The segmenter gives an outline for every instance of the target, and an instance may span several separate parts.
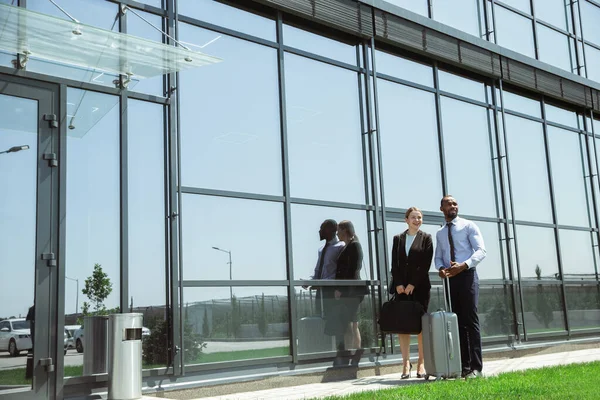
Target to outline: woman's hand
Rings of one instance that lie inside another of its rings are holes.
[[[411,295],[413,293],[414,287],[412,284],[408,284],[405,289],[404,292],[406,295]]]
[[[397,287],[396,285],[396,290],[397,294],[401,294],[405,293],[405,287],[402,285],[398,285]]]

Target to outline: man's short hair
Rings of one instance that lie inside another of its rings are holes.
[[[336,221],[333,219],[326,219],[323,223],[324,225],[329,226],[334,230],[337,231],[338,226],[337,221]]]
[[[453,198],[454,196],[450,194],[448,194],[442,197],[444,198],[441,199],[440,206],[442,207],[444,203],[444,201],[448,198],[452,197]]]

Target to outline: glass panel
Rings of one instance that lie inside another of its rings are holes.
[[[127,33],[133,35],[161,43],[163,35],[135,14],[129,13],[127,20]],[[164,96],[163,87],[163,76],[158,76],[141,80],[134,86],[130,85],[127,89],[159,96]],[[162,18],[156,15],[136,10],[137,13],[157,27],[162,28]]]
[[[439,86],[440,90],[466,97],[483,102],[486,102],[485,91],[485,87],[483,83],[465,78],[440,70],[439,71]]]
[[[564,279],[595,279],[595,268],[591,237],[591,232],[560,229],[559,234]]]
[[[319,228],[326,219],[332,219],[339,223],[343,220],[349,220],[353,223],[357,237],[360,241],[363,252],[363,266],[360,273],[363,280],[371,279],[370,275],[368,238],[367,223],[367,215],[366,211],[338,208],[311,206],[292,204],[292,237],[294,273],[295,279],[311,279],[318,264],[318,249],[326,243],[320,239]]]
[[[378,96],[380,115],[380,128],[383,171],[385,186],[385,203],[387,207],[408,208],[415,205],[423,210],[438,211],[442,194],[436,118],[435,98],[433,94],[379,79],[378,84]],[[410,170],[418,165],[418,175]],[[398,176],[402,176],[402,183],[398,182]]]
[[[519,265],[521,272],[521,278],[529,280],[535,279],[540,280],[555,280],[558,273],[558,267],[554,231],[554,229],[529,226],[517,225],[517,231],[518,251]],[[539,251],[539,249],[544,249],[544,251]]]
[[[501,0],[502,3],[506,4],[522,11],[526,13],[531,14],[530,0]]]
[[[428,0],[384,0],[387,2],[401,7],[411,11],[422,15],[428,17]]]
[[[561,331],[565,329],[564,318],[564,307],[562,299],[560,286],[556,285],[541,285],[529,287],[522,287],[523,293],[523,304],[525,312],[525,326],[528,334],[539,333],[551,331]]]
[[[229,60],[224,63],[202,70],[187,71],[180,73],[182,165],[182,181],[185,186],[279,195],[282,191],[282,174],[277,62],[277,52],[273,49],[184,24],[180,24],[180,38],[206,43],[208,50]]]
[[[275,21],[212,0],[178,0],[178,14],[188,16],[194,18],[213,24],[272,41],[276,41],[276,30]]]
[[[512,285],[506,285],[502,286],[498,285],[491,286],[485,285],[481,285],[479,289],[479,295],[478,312],[480,324],[482,331],[482,337],[497,336],[505,336],[515,334],[512,298]]]
[[[289,311],[287,288],[280,287],[199,287],[197,288],[185,288],[183,296],[184,334],[184,359],[185,365],[212,363],[240,360],[269,358],[290,355]]]
[[[585,176],[579,140],[579,134],[554,127],[548,126],[548,136],[550,156],[552,168],[552,178],[554,185],[557,219],[559,224],[575,226],[589,226],[588,210],[587,206]]]
[[[66,250],[65,275],[76,282],[81,292],[82,306],[77,313],[65,316],[65,325],[74,325],[81,324],[83,315],[109,314],[119,307],[121,253],[120,244],[120,174],[119,97],[71,88],[67,92],[67,116],[70,120],[75,115],[78,120],[88,121],[95,119],[95,124],[83,135],[78,134],[80,128],[74,127],[67,136],[67,181],[66,206],[69,211],[66,220]],[[111,285],[110,293],[101,304],[97,305],[89,296],[85,296],[86,279],[91,281],[94,273],[98,275],[105,274]],[[71,306],[78,297],[73,285],[70,281],[65,294],[65,310],[72,310]],[[64,365],[82,365],[82,356],[77,354]],[[66,368],[64,376],[81,374],[82,370]],[[101,118],[95,118],[93,114],[98,114]],[[81,345],[80,350],[85,351],[80,340]]]
[[[269,280],[286,279],[285,236],[283,217],[283,205],[279,203],[188,194],[182,196],[182,207],[183,275],[185,280]],[[264,256],[267,249],[269,256]]]
[[[600,19],[600,8],[584,0],[580,2],[582,23],[583,27],[583,37],[587,40],[596,44],[600,45],[600,27],[598,26],[598,22]]]
[[[460,30],[476,36],[480,36],[478,6],[478,0],[432,0],[433,4],[433,15],[434,19]]]
[[[571,56],[569,46],[569,40],[566,35],[564,35],[552,29],[545,27],[541,24],[537,24],[539,60],[547,63],[572,73]]]
[[[504,272],[501,255],[501,243],[498,234],[498,227],[496,223],[478,221],[474,221],[477,226],[479,227],[484,240],[486,251],[486,257],[477,267],[477,272],[480,279],[510,279],[508,272]]]
[[[357,365],[359,360],[360,352],[355,352],[354,349],[377,347],[378,340],[377,333],[376,317],[373,312],[373,302],[377,302],[372,289],[370,294],[354,298],[324,299],[321,307],[316,304],[320,299],[315,290],[308,290],[298,287],[296,291],[296,303],[298,320],[296,341],[299,354],[304,354],[336,351],[343,348],[350,351],[347,356],[349,364],[352,360],[352,365]],[[333,319],[327,317],[327,310],[331,310],[329,315],[334,315]],[[324,310],[322,315],[318,307]],[[337,288],[331,287],[332,292]],[[342,328],[336,327],[342,324]],[[340,333],[345,331],[346,335]],[[340,317],[334,313],[339,313]]]
[[[536,17],[541,20],[545,21],[565,30],[571,25],[570,22],[567,26],[567,16],[566,11],[569,7],[564,0],[534,0]]]
[[[442,121],[444,141],[444,152],[446,163],[448,190],[459,200],[461,213],[469,215],[495,216],[496,212],[491,150],[490,146],[487,113],[487,109],[456,100],[442,97],[441,101]],[[465,143],[469,143],[469,150],[468,155],[464,155]],[[477,190],[473,189],[476,181]],[[466,119],[470,123],[465,125]]]
[[[576,112],[557,107],[547,103],[545,105],[546,120],[554,122],[559,123],[563,125],[575,128],[578,128],[579,126]],[[580,127],[583,129],[583,126]]]
[[[600,50],[599,50],[588,45],[585,45],[585,53],[586,65],[587,77],[597,82],[600,82],[600,68],[596,68],[595,66],[600,65]],[[595,133],[600,134],[600,130]]]
[[[529,98],[506,91],[503,92],[504,108],[506,109],[515,111],[524,114],[530,115],[536,117],[541,118],[541,109],[540,102]]]
[[[495,13],[497,29],[497,40],[498,44],[512,50],[531,57],[535,57],[532,23],[530,20],[502,7],[495,7]]]
[[[507,115],[506,120],[508,141],[507,146],[510,166],[510,170],[514,204],[514,211],[515,219],[520,220],[553,223],[551,208],[543,133],[542,124],[521,118]]]
[[[285,24],[283,26],[283,36],[285,45],[303,50],[350,64],[357,65],[356,52],[356,47],[352,45],[347,44],[316,34]]]
[[[87,0],[60,0],[59,5],[73,17],[82,23],[104,29],[118,31],[119,27],[117,18],[118,6],[107,1]],[[66,21],[72,20],[57,7],[48,0],[27,0],[26,5],[27,9]]]
[[[12,357],[10,353],[15,356],[32,349],[32,341],[30,328],[25,326],[22,332],[13,332],[21,325],[30,323],[25,321],[29,308],[34,304],[34,295],[36,254],[36,227],[38,148],[38,101],[0,94],[0,172],[0,184],[3,189],[0,198],[0,258],[4,284],[0,306],[0,328],[10,331],[0,331],[0,349],[10,352],[2,354],[2,372],[0,376],[0,395],[11,386],[3,385],[31,385],[31,379],[24,380],[27,357]],[[28,146],[28,149],[6,152],[15,146]],[[73,311],[74,297],[65,311]]]
[[[149,77],[214,63],[221,60],[181,47],[170,46],[132,36],[69,21],[17,7],[13,7],[0,4],[0,11],[5,17],[3,24],[4,28],[0,35],[0,42],[3,50],[11,52],[28,52],[34,57],[53,62],[66,63],[83,68],[89,68],[116,74],[130,74],[139,78]]]
[[[150,5],[156,7],[161,8],[162,6],[162,0],[136,0],[142,3]]]
[[[357,77],[356,73],[302,57],[286,53],[285,58],[286,98],[291,196],[298,197],[363,204],[365,200],[362,147],[362,138],[360,118]]]
[[[596,328],[600,327],[600,286],[567,285],[565,289],[566,293],[569,321],[571,329],[576,330],[581,329]]]
[[[375,51],[376,59],[376,65],[377,73],[384,74],[421,84],[427,86],[433,87],[433,70],[431,66],[422,64],[384,52],[377,50]]]
[[[143,360],[145,368],[160,367],[167,365],[160,358],[167,343],[161,331],[161,325],[165,321],[166,299],[166,275],[165,260],[166,254],[165,232],[167,219],[165,219],[164,145],[165,137],[163,125],[163,106],[135,100],[128,100],[128,193],[129,199],[128,220],[129,290],[131,312],[143,313],[143,326],[148,329],[142,331],[144,342]]]

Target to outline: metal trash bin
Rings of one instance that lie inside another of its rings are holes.
[[[138,313],[125,313],[121,314],[113,314],[109,316],[109,364],[108,373],[109,377],[108,386],[108,400],[127,400],[140,399],[142,396],[141,390],[142,386],[142,325],[143,321],[142,314]]]
[[[108,359],[108,316],[84,316],[83,333],[83,376],[107,373]]]

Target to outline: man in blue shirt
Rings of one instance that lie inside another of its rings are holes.
[[[480,376],[483,367],[482,363],[481,338],[479,320],[477,312],[479,289],[479,281],[476,269],[477,265],[485,258],[486,252],[483,239],[480,231],[476,224],[468,220],[458,217],[458,203],[450,194],[442,197],[440,210],[444,213],[446,224],[436,233],[437,245],[435,255],[435,265],[442,279],[450,279],[450,297],[452,304],[452,311],[457,314],[459,327],[462,367],[464,377],[469,378]]]

